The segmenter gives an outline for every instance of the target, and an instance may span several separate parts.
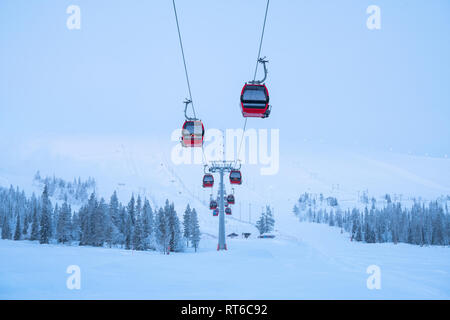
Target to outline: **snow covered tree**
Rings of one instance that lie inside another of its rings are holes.
[[[31,203],[28,203],[27,206],[23,223],[22,230],[22,235],[23,239],[27,239],[28,237],[29,223],[30,225],[32,206],[31,208]]]
[[[271,232],[274,230],[275,220],[273,216],[272,210],[271,210],[270,206],[266,206],[265,219],[265,223],[266,231],[264,232]]]
[[[106,213],[107,207],[104,199],[102,197],[99,202],[97,202],[91,213],[92,215],[91,221],[92,239],[92,245],[100,247],[104,245],[105,235],[105,227]]]
[[[81,228],[79,212],[74,212],[72,216],[71,223],[71,233],[70,237],[71,239],[76,241],[80,241],[81,237]]]
[[[67,197],[65,197],[65,200],[61,207],[58,217],[57,223],[56,234],[56,238],[59,243],[63,243],[63,244],[71,240],[71,235],[72,231],[71,224],[71,211],[70,207],[67,202]]]
[[[56,237],[57,227],[57,223],[59,215],[60,207],[59,209],[58,203],[56,203],[53,210],[50,211],[52,211],[51,218],[52,223],[51,234],[52,237]]]
[[[265,211],[263,211],[259,219],[256,224],[256,227],[260,233],[261,234],[267,233],[273,231],[274,229],[274,224],[275,222],[270,206],[266,206]]]
[[[186,240],[186,244],[187,248],[189,246],[189,242],[191,238],[192,224],[191,220],[192,212],[189,204],[188,204],[185,210],[183,217],[183,226],[184,230],[183,235]]]
[[[136,221],[137,219],[141,214],[142,208],[142,201],[140,195],[138,195],[136,202],[135,213]]]
[[[125,249],[129,250],[132,249],[132,241],[133,225],[131,215],[127,214],[126,216],[126,220],[124,229],[125,245]]]
[[[39,239],[39,226],[37,209],[36,205],[33,209],[32,223],[31,228],[30,240],[34,241]]]
[[[200,242],[201,234],[198,219],[197,213],[195,209],[191,209],[190,222],[190,240],[196,252]]]
[[[145,249],[144,242],[143,227],[142,218],[141,214],[136,214],[136,219],[133,231],[133,236],[132,241],[134,250],[139,250],[141,251]],[[138,198],[138,203],[140,202],[140,198]],[[140,208],[139,211],[136,212],[140,212]]]
[[[182,238],[182,232],[181,232],[179,219],[174,207],[174,205],[172,202],[169,206],[169,200],[166,200],[166,204],[164,210],[167,216],[169,229],[169,245],[170,251],[182,251],[184,248]]]
[[[156,228],[155,233],[155,239],[159,250],[165,254],[168,252],[169,238],[169,226],[167,217],[163,208],[160,208],[156,216],[155,227]]]
[[[20,240],[21,238],[21,230],[22,232],[21,228],[20,219],[20,214],[17,214],[17,216],[14,236],[14,240]]]
[[[109,215],[112,223],[117,227],[118,227],[120,222],[119,211],[119,203],[116,191],[114,191],[114,192],[110,199],[109,208]]]
[[[360,242],[361,241],[363,240],[361,224],[360,220],[358,218],[356,228],[356,235],[355,240]]]
[[[6,213],[3,218],[2,227],[2,239],[11,239],[12,235],[11,234],[11,229],[8,218],[7,219]]]
[[[149,249],[153,247],[153,238],[154,220],[152,206],[151,208],[150,203],[146,198],[144,201],[144,205],[142,210],[143,218],[142,216],[143,228],[143,237],[144,245],[145,249]]]
[[[127,209],[127,213],[130,218],[131,224],[133,226],[134,226],[135,220],[135,199],[133,194],[128,204]]]
[[[47,185],[45,185],[44,190],[42,194],[41,201],[41,208],[40,235],[40,239],[39,239],[41,244],[48,244],[51,237],[52,227],[52,223],[51,219],[52,213],[52,207],[51,203],[49,199]]]
[[[256,227],[260,234],[261,236],[265,231],[265,220],[263,216],[264,214],[263,212],[260,217],[257,221],[256,223]]]

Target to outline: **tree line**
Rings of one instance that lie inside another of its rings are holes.
[[[387,242],[398,243],[406,243],[418,245],[450,245],[450,217],[447,202],[443,205],[441,201],[432,201],[427,204],[415,200],[411,208],[404,208],[400,202],[392,202],[390,196],[385,195],[386,205],[382,208],[375,208],[376,201],[372,198],[370,209],[366,205],[363,210],[356,208],[344,210],[338,208],[328,209],[321,207],[317,207],[307,202],[308,196],[303,195],[294,206],[293,213],[302,221],[322,223],[341,228],[341,232],[345,231],[349,233],[351,240],[373,243],[383,243]]]
[[[187,205],[183,218],[182,227],[173,204],[166,200],[165,205],[159,208],[153,209],[147,199],[132,195],[127,205],[120,204],[116,192],[110,197],[109,203],[92,192],[87,202],[77,211],[73,211],[66,197],[61,205],[52,205],[46,184],[41,196],[36,198],[35,193],[28,199],[24,192],[12,186],[8,189],[0,188],[0,226],[2,239],[27,240],[38,241],[42,244],[51,243],[76,243],[81,246],[87,245],[101,247],[118,247],[130,250],[157,250],[165,253],[182,251],[187,247],[191,246],[197,251],[201,236],[196,210]]]

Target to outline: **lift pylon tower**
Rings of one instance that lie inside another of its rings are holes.
[[[208,169],[210,173],[219,173],[220,177],[219,188],[219,197],[218,201],[219,209],[219,229],[218,240],[219,238],[217,250],[227,250],[225,234],[225,219],[224,196],[225,191],[224,184],[224,173],[233,171],[231,170],[236,170],[235,163],[234,161],[213,161],[208,165]]]

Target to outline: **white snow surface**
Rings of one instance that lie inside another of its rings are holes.
[[[174,202],[180,219],[187,203],[198,210],[202,237],[200,251],[170,254],[166,256],[156,252],[135,252],[117,249],[54,245],[41,245],[27,241],[0,240],[0,298],[5,299],[346,299],[448,299],[450,295],[450,251],[448,247],[423,247],[404,244],[369,244],[352,242],[337,228],[300,222],[292,215],[292,208],[301,193],[307,192],[337,197],[342,208],[357,206],[357,191],[366,190],[380,202],[385,193],[401,195],[404,203],[410,203],[412,198],[431,200],[450,193],[450,159],[413,156],[404,154],[374,152],[356,153],[327,146],[300,145],[292,154],[289,148],[281,148],[279,174],[272,176],[260,176],[259,166],[243,165],[243,185],[235,188],[236,204],[232,207],[234,215],[226,217],[226,233],[252,232],[251,239],[228,239],[228,251],[216,252],[218,221],[207,207],[210,190],[201,189],[202,165],[174,165],[170,158],[170,141],[155,142],[134,140],[59,137],[54,139],[28,140],[24,143],[17,143],[0,158],[0,186],[17,185],[29,194],[42,192],[31,184],[35,171],[40,170],[42,176],[54,175],[70,181],[75,177],[95,177],[98,187],[97,194],[108,200],[113,191],[117,190],[121,202],[126,203],[133,192],[149,198],[153,206],[162,206],[166,198]],[[257,239],[254,224],[265,204],[274,208],[276,239]],[[374,264],[381,268],[381,290],[370,290],[366,288],[367,267]],[[70,264],[81,267],[81,290],[66,289],[67,268]]]
[[[291,225],[293,233],[280,234],[274,239],[238,239],[228,240],[228,251],[214,251],[216,240],[203,237],[200,250],[196,254],[189,252],[165,255],[155,252],[140,252],[117,249],[38,244],[25,241],[0,240],[0,299],[7,299],[450,299],[450,249],[442,247],[424,247],[402,244],[367,244],[351,242],[345,234],[340,234],[339,229],[317,224],[296,222],[294,218]],[[79,265],[81,272],[81,290],[69,290],[66,286],[68,265]],[[381,269],[381,289],[369,290],[365,284],[369,276],[366,272],[367,267],[374,264]]]

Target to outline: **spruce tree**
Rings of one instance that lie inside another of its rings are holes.
[[[271,232],[274,230],[274,226],[275,222],[272,211],[270,207],[271,206],[266,206],[265,217],[264,215],[265,221],[265,233],[270,232]]]
[[[168,235],[169,231],[168,220],[166,216],[165,212],[163,208],[160,208],[156,216],[155,225],[156,230],[155,231],[155,239],[158,246],[159,250],[165,254],[167,253],[168,243],[168,239],[169,239]]]
[[[21,238],[21,231],[20,216],[21,215],[17,214],[17,220],[15,230],[14,236],[14,240],[20,240]]]
[[[26,239],[28,234],[29,224],[29,219],[30,217],[29,212],[25,214],[25,215],[24,221],[22,229],[23,238]]]
[[[41,201],[41,210],[40,233],[40,239],[39,239],[41,244],[48,244],[52,235],[51,233],[52,229],[51,212],[52,210],[51,203],[48,196],[48,190],[47,185],[45,185],[44,190],[42,194]]]
[[[3,218],[2,227],[2,239],[11,239],[12,235],[11,234],[11,228],[6,213]]]
[[[145,249],[148,249],[152,247],[153,232],[154,226],[154,222],[153,211],[148,200],[146,198],[144,201],[143,211],[142,209],[143,219],[142,218],[143,227],[143,237],[144,245]]]
[[[132,239],[133,225],[131,215],[127,214],[126,216],[126,220],[124,229],[125,245],[125,249],[129,250],[132,249]]]
[[[183,226],[184,230],[183,235],[186,240],[186,244],[187,248],[189,246],[189,242],[191,238],[192,225],[192,221],[191,220],[192,212],[189,204],[188,204],[185,210],[183,217]]]
[[[171,251],[182,251],[183,249],[182,235],[180,227],[179,219],[175,210],[173,202],[169,205],[169,203],[167,199],[165,209],[168,220],[169,232],[169,247]]]
[[[133,244],[133,249],[136,250],[144,250],[144,245],[143,228],[142,219],[141,215],[136,215],[136,219],[134,228],[133,232],[133,236],[132,240]]]
[[[263,212],[260,217],[258,221],[256,222],[256,226],[261,236],[264,232],[265,233],[266,228],[265,223],[264,212]]]
[[[191,209],[190,223],[191,229],[189,233],[190,233],[190,240],[195,250],[196,253],[198,248],[201,236],[200,230],[197,213],[195,209]]]
[[[135,220],[135,201],[133,193],[132,196],[128,204],[127,209],[127,213],[130,218],[130,219],[132,226],[134,226]]]
[[[114,192],[110,199],[109,208],[109,215],[111,219],[111,222],[117,227],[118,227],[120,223],[119,210],[119,203],[116,191],[114,191]]]
[[[105,202],[102,197],[95,207],[93,212],[92,219],[92,228],[93,232],[92,237],[92,245],[100,247],[103,246],[105,238],[105,230],[106,224],[105,226],[106,216],[106,206]]]
[[[34,206],[33,211],[32,222],[31,231],[30,240],[34,241],[39,239],[39,228],[38,217],[37,208],[38,207]]]
[[[67,202],[67,197],[65,197],[65,200],[61,207],[58,217],[57,223],[56,234],[56,238],[59,243],[63,243],[63,244],[71,240],[71,235],[72,231],[71,228],[71,211],[70,207]]]

